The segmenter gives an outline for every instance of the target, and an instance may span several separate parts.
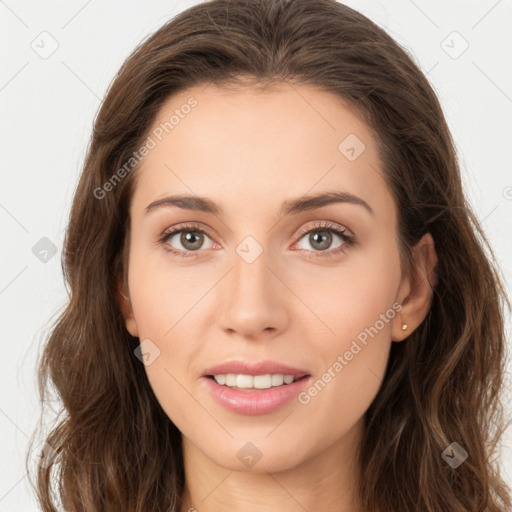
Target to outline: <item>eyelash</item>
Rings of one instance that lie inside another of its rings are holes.
[[[298,234],[299,241],[305,235],[315,231],[325,231],[336,234],[342,239],[343,243],[335,249],[322,251],[308,251],[316,254],[310,258],[325,257],[331,257],[337,255],[342,252],[347,248],[353,247],[357,242],[356,236],[348,234],[348,230],[338,227],[339,226],[328,221],[320,221],[302,230]],[[210,237],[208,233],[197,224],[182,224],[164,232],[158,240],[159,244],[163,245],[177,233],[184,231],[190,231],[202,233]],[[170,246],[166,246],[165,250],[178,257],[184,258],[195,257],[199,251],[180,251],[175,249]]]

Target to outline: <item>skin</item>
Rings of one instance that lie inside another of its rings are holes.
[[[319,510],[356,512],[362,510],[356,494],[356,457],[365,414],[381,384],[392,342],[401,342],[424,320],[430,305],[435,265],[437,261],[432,237],[427,233],[414,248],[415,273],[408,277],[401,272],[398,249],[396,205],[382,177],[376,144],[368,128],[335,97],[310,86],[282,83],[263,93],[249,86],[236,91],[201,85],[172,96],[159,111],[153,130],[193,96],[199,103],[142,161],[130,210],[131,222],[127,289],[120,283],[120,302],[128,331],[142,340],[150,339],[161,352],[145,369],[154,393],[166,414],[182,432],[186,481],[182,512],[193,507],[200,512],[224,510],[249,512]],[[274,360],[307,370],[316,382],[366,327],[372,326],[395,302],[404,306],[307,405],[294,400],[271,414],[248,416],[234,413],[217,404],[200,383],[205,369],[229,359]],[[336,203],[291,215],[279,215],[282,201],[327,191],[346,191],[360,197],[373,208],[373,216],[358,204]],[[144,213],[149,203],[172,194],[186,194],[208,197],[223,207],[223,216],[170,206]],[[333,254],[343,241],[335,233],[322,252],[322,244],[299,232],[303,227],[325,232],[314,223],[327,220],[357,236],[357,244]],[[182,223],[197,222],[207,232],[202,243],[183,245],[179,233],[161,245],[157,241],[163,232]],[[247,236],[253,237],[264,251],[250,265],[235,250]],[[351,133],[365,143],[365,150],[352,162],[337,147]],[[236,454],[249,441],[263,454],[252,468],[245,467]],[[195,255],[189,258],[177,257],[164,249],[170,246]]]

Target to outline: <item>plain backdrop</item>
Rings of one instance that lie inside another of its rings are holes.
[[[73,194],[84,159],[94,117],[107,88],[123,61],[141,40],[179,12],[198,2],[153,0],[149,2],[81,0],[63,2],[0,0],[0,156],[1,160],[0,217],[1,234],[0,287],[2,354],[0,361],[0,512],[37,511],[36,501],[29,486],[23,462],[29,437],[39,417],[35,362],[52,317],[64,306],[67,297],[60,266],[63,238]],[[466,191],[494,249],[510,293],[512,262],[512,179],[510,150],[512,145],[512,76],[510,55],[512,50],[512,0],[449,1],[402,0],[364,1],[345,1],[384,27],[393,38],[409,50],[436,90],[458,148]],[[501,465],[507,481],[512,484],[512,433],[507,431]],[[507,313],[507,330],[510,334],[510,317]]]

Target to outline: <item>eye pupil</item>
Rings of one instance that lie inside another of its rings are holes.
[[[320,247],[317,246],[318,249],[323,250],[328,249],[331,244],[332,240],[332,234],[328,231],[317,231],[310,234],[310,243],[314,246],[314,244],[318,242],[320,243]],[[320,238],[320,240],[316,239]]]

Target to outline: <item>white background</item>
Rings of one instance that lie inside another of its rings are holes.
[[[0,364],[0,512],[35,511],[37,506],[29,486],[23,462],[28,437],[35,427],[39,412],[36,390],[35,362],[52,317],[65,304],[66,296],[60,265],[62,242],[71,202],[91,131],[93,118],[109,84],[123,61],[141,40],[178,12],[198,2],[153,0],[149,2],[81,0],[63,2],[0,0],[0,52],[1,160],[0,219],[2,247],[0,265],[0,290],[2,349]],[[408,48],[433,85],[441,101],[460,154],[465,189],[499,259],[509,293],[512,267],[512,179],[510,149],[512,142],[511,0],[447,1],[408,0],[354,1],[345,2],[365,14],[385,28],[399,43]],[[33,254],[32,247],[43,237],[51,239],[58,252],[44,264]],[[58,44],[57,50],[45,60],[31,48],[39,42],[45,30]],[[502,467],[508,483],[512,484],[512,434],[509,429],[505,441]],[[457,58],[465,43],[454,31],[470,44],[468,49]],[[510,334],[510,315],[507,315],[507,330]]]

